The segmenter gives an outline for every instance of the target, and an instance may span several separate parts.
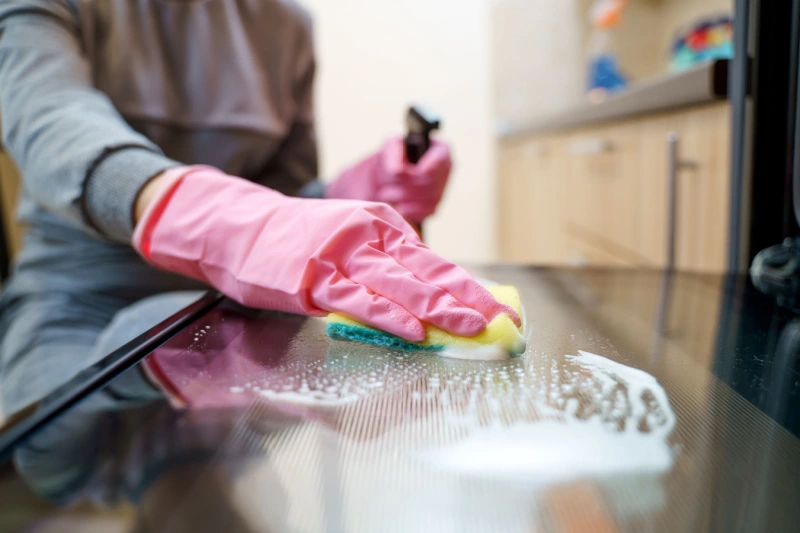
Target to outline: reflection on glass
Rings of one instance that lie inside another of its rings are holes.
[[[676,274],[670,286],[670,309],[657,311],[662,278],[654,273],[567,272],[496,269],[486,276],[519,286],[532,328],[529,352],[509,361],[477,362],[437,358],[432,354],[383,351],[374,347],[328,340],[321,320],[271,313],[247,313],[229,306],[217,306],[149,356],[146,360],[82,402],[16,450],[14,462],[23,480],[39,494],[63,506],[89,500],[99,507],[130,509],[130,521],[140,530],[203,531],[400,531],[434,529],[438,531],[569,531],[583,520],[609,531],[702,529],[711,522],[732,530],[740,519],[755,529],[780,529],[796,517],[797,488],[792,473],[800,460],[799,440],[711,375],[721,330],[734,331],[724,316],[687,331],[680,316],[699,302],[717,309],[760,309],[752,300],[742,308],[744,291],[730,291],[720,279]],[[793,353],[798,325],[792,322],[778,345]],[[651,351],[654,327],[666,324],[658,358]],[[787,368],[793,356],[777,356],[773,362]],[[712,354],[696,354],[697,346],[710,347]],[[783,391],[795,386],[783,373]]]

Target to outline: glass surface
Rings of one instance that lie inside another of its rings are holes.
[[[16,500],[0,499],[0,517],[24,507],[29,514],[15,514],[20,525],[30,519],[57,525],[101,523],[121,531],[641,531],[793,531],[800,517],[800,444],[796,411],[800,394],[799,319],[756,292],[745,278],[608,270],[549,270],[505,267],[472,269],[477,276],[519,287],[525,309],[528,349],[522,357],[490,362],[447,359],[426,353],[401,353],[326,338],[323,320],[271,313],[245,313],[226,303],[210,311],[129,371],[44,428],[14,452],[15,471],[0,472],[0,488],[15,486]]]

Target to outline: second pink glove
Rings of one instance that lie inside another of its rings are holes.
[[[337,310],[369,325],[412,341],[424,340],[424,322],[461,336],[475,336],[498,314],[506,311],[518,323],[519,317],[508,307],[500,304],[464,270],[436,255],[420,241],[411,226],[389,205],[362,201],[295,199],[209,167],[186,167],[169,171],[170,182],[150,204],[136,227],[132,244],[143,257],[156,266],[206,282],[245,306],[320,316]]]
[[[419,223],[434,213],[442,197],[452,166],[449,147],[444,143],[435,140],[417,164],[412,164],[406,159],[404,143],[401,138],[393,138],[386,142],[380,151],[345,171],[326,188],[326,196],[330,198],[353,199],[384,202],[389,204],[407,219]]]

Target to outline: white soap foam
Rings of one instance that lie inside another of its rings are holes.
[[[551,405],[553,398],[548,398],[547,403],[537,401],[536,410],[548,418],[503,425],[497,422],[484,427],[475,421],[469,423],[471,409],[462,415],[469,432],[465,439],[447,447],[423,450],[417,453],[422,460],[437,468],[468,475],[513,479],[519,482],[538,485],[589,477],[603,477],[636,473],[659,474],[669,470],[673,462],[673,454],[667,439],[675,424],[675,417],[664,390],[653,376],[589,352],[579,351],[579,355],[567,356],[566,361],[582,368],[579,372],[591,374],[584,379],[600,384],[601,390],[593,400],[598,408],[586,419],[586,412],[578,413],[578,399],[569,394],[571,385],[550,390],[558,396],[558,410]]]
[[[537,422],[485,428],[477,431],[455,446],[423,452],[423,457],[438,468],[470,475],[518,479],[524,478],[533,484],[544,484],[588,477],[601,477],[642,472],[659,473],[669,470],[672,464],[672,455],[668,444],[662,439],[652,438],[648,435],[610,432],[601,422],[566,423],[547,420]]]
[[[358,400],[359,396],[355,394],[348,394],[339,396],[335,394],[315,393],[306,393],[290,391],[284,392],[279,392],[268,390],[262,390],[259,394],[264,397],[274,401],[279,401],[297,404],[307,405],[334,406],[345,405]]]
[[[649,422],[647,430],[664,438],[673,430],[675,423],[675,415],[671,408],[666,393],[655,378],[646,372],[615,362],[607,358],[588,352],[579,350],[579,355],[568,355],[567,358],[588,370],[592,370],[592,375],[603,382],[607,386],[614,386],[621,381],[628,389],[629,404],[632,412],[628,417],[634,420],[639,420],[643,418]],[[644,401],[648,395],[653,395],[649,402]],[[650,420],[655,416],[657,420]]]
[[[483,360],[487,361],[494,360],[505,360],[510,358],[510,354],[504,349],[498,346],[490,345],[482,345],[484,346],[466,347],[461,346],[457,347],[449,347],[437,352],[440,357],[468,360]]]

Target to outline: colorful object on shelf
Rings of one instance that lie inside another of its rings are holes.
[[[628,0],[596,0],[589,12],[589,18],[594,29],[590,41],[587,87],[587,94],[591,100],[601,100],[608,94],[625,88],[628,83],[626,76],[622,73],[616,55],[613,50],[610,35],[612,29],[620,23],[623,10]]]
[[[719,59],[729,59],[733,57],[732,20],[730,16],[726,15],[721,17],[701,21],[692,26],[689,30],[682,32],[676,39],[672,49],[670,69],[674,71],[682,71],[702,63]]]
[[[621,20],[622,12],[628,0],[597,0],[593,5],[590,11],[590,18],[593,26],[600,29],[609,29],[618,25]]]
[[[591,91],[599,89],[605,92],[611,93],[623,89],[627,86],[627,79],[622,73],[615,55],[610,54],[596,56],[591,58],[589,64],[589,82],[588,90]]]
[[[446,349],[455,350],[473,350],[488,347],[500,348],[510,355],[518,355],[525,351],[526,341],[522,334],[522,327],[518,328],[507,314],[500,314],[491,321],[485,331],[473,337],[461,337],[446,332],[434,326],[426,325],[426,339],[420,343],[413,343],[391,334],[369,327],[342,314],[332,313],[327,316],[326,332],[332,339],[360,342],[402,351],[423,351],[440,352]],[[522,317],[523,313],[519,293],[514,286],[492,286],[487,288],[498,301],[509,306]]]

